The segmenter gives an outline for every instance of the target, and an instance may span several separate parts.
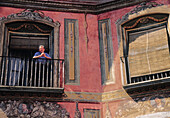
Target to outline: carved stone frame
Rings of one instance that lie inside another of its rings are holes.
[[[0,56],[4,56],[8,56],[8,50],[5,55],[3,53],[3,51],[6,47],[7,49],[6,41],[8,44],[9,40],[8,33],[9,33],[7,28],[6,25],[8,23],[10,23],[18,21],[28,21],[40,23],[47,25],[53,28],[53,31],[52,29],[49,41],[50,39],[50,46],[49,44],[50,53],[52,54],[52,58],[57,59],[59,58],[59,32],[60,24],[57,20],[57,22],[54,22],[51,18],[44,16],[44,13],[37,11],[29,9],[27,9],[19,13],[8,15],[10,16],[5,17],[1,17],[0,20]],[[55,86],[57,85],[56,79],[55,78],[54,85]],[[2,45],[6,44],[5,45],[5,46]]]
[[[52,39],[52,37],[54,42],[52,42],[53,44],[53,51],[52,51],[55,59],[59,58],[59,32],[60,24],[57,20],[57,22],[55,22],[50,18],[42,15],[44,15],[43,13],[35,12],[33,11],[35,10],[27,9],[29,10],[25,10],[20,13],[12,14],[6,17],[1,17],[0,20],[0,47],[1,45],[0,50],[0,55],[2,55],[3,51],[3,45],[5,37],[7,37],[8,29],[7,31],[6,24],[9,23],[10,23],[18,21],[29,21],[36,22],[48,25],[48,26],[53,27],[53,38],[52,36],[50,40]]]

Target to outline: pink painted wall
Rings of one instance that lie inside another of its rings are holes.
[[[102,86],[102,91],[105,92],[116,90],[122,89],[121,75],[120,68],[120,58],[118,50],[118,46],[117,31],[116,24],[115,24],[117,20],[122,18],[125,14],[129,12],[134,8],[137,6],[131,6],[124,8],[115,10],[101,14],[98,15],[98,20],[107,19],[109,18],[111,23],[111,29],[112,35],[113,47],[114,57],[115,73],[115,77],[116,81],[115,84],[113,84]],[[114,118],[116,114],[116,111],[118,111],[120,106],[120,104],[123,100],[124,101],[128,99],[121,99],[119,100],[111,101],[107,103],[103,103],[102,106],[102,117],[104,117],[106,116],[106,112],[109,105],[109,109],[111,113],[111,116]],[[170,0],[156,0],[154,1],[160,4],[161,2],[162,4],[166,5],[170,4]],[[129,102],[131,99],[130,97]]]
[[[126,7],[128,8],[120,9],[116,10],[105,13],[98,15],[98,20],[107,19],[109,18],[110,19],[112,36],[113,48],[114,58],[114,62],[115,78],[115,84],[113,84],[107,85],[102,87],[102,90],[106,92],[106,91],[110,91],[120,89],[122,88],[121,76],[120,69],[120,58],[118,50],[118,44],[117,33],[116,24],[115,24],[117,20],[122,18],[122,16],[123,16],[130,11],[133,7]]]
[[[84,14],[74,13],[56,12],[52,11],[43,11],[45,15],[50,17],[55,21],[59,21],[61,25],[60,30],[60,38],[59,36],[60,44],[60,58],[64,59],[64,20],[65,18],[70,19],[76,19],[78,20],[79,28],[79,39],[80,71],[80,85],[65,85],[65,91],[84,92],[96,92],[98,93],[116,90],[123,88],[122,87],[120,69],[120,61],[118,49],[117,31],[115,22],[136,6],[130,6],[132,7],[128,7],[112,11],[98,15],[93,15],[89,14],[88,13],[86,18],[88,26],[87,33],[89,39],[88,48],[88,52],[86,48],[85,33],[85,16]],[[99,45],[98,30],[98,20],[107,19],[105,18],[110,18],[111,24],[111,28],[113,45],[114,59],[115,73],[116,83],[114,84],[103,86],[101,84],[101,80],[100,59]],[[101,113],[103,117],[107,108],[106,104],[97,104],[79,103],[79,108],[82,114],[84,108],[98,109],[102,109]],[[7,16],[13,13],[17,13],[22,11],[23,9],[4,7],[0,7],[0,17]],[[64,107],[65,107],[70,114],[71,118],[73,118],[75,113],[76,105],[74,102],[58,102]],[[115,112],[118,106],[118,102],[112,102],[108,105],[111,107],[110,109],[113,117],[115,114]],[[158,0],[158,2],[165,4],[170,4],[168,0]],[[83,118],[83,113],[82,116]]]
[[[88,28],[87,29],[87,35],[89,40],[88,45],[88,51],[86,47],[85,34],[85,14],[81,13],[71,13],[61,12],[47,11],[43,11],[45,15],[50,17],[55,21],[57,21],[61,23],[60,30],[59,38],[60,42],[60,58],[64,58],[64,19],[76,19],[78,20],[79,28],[79,42],[80,74],[80,85],[65,85],[65,91],[86,92],[97,92],[110,91],[120,89],[122,88],[120,69],[120,59],[118,49],[117,31],[115,22],[135,7],[136,6],[130,6],[132,7],[128,7],[107,12],[102,14],[96,15],[87,14],[86,19]],[[111,85],[103,86],[101,84],[101,80],[100,59],[99,45],[98,30],[98,20],[106,19],[110,17],[111,25],[112,39],[113,43],[114,61],[115,75],[116,83]],[[7,16],[13,13],[17,13],[22,11],[23,9],[14,8],[6,7],[0,7],[0,17]],[[157,0],[158,3],[168,4],[169,0]]]
[[[101,108],[102,110],[102,104],[98,103],[78,103],[78,108],[81,113],[81,118],[84,118],[84,114],[83,113],[84,109],[96,109],[101,111],[102,112]],[[62,108],[63,108],[67,109],[68,110],[66,111],[70,113],[70,117],[73,118],[74,118],[76,110],[76,103],[74,102],[59,102],[56,104],[60,104]]]

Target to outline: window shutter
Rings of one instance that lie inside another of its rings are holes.
[[[164,71],[169,69],[170,67],[170,58],[169,53],[168,40],[166,26],[164,26],[166,25],[155,28],[154,28],[147,30],[134,33],[129,33],[129,50],[128,57],[129,63],[130,77],[142,76],[143,75],[153,74],[155,73]]]

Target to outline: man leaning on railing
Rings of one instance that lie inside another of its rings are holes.
[[[52,81],[52,79],[47,79],[53,76],[51,75],[50,77],[51,72],[50,74],[51,61],[51,58],[48,53],[45,53],[45,50],[44,45],[40,45],[39,48],[39,52],[36,52],[33,57],[33,59],[37,59],[34,61],[39,65],[35,65],[35,69],[36,67],[35,71],[37,72],[35,77],[34,80],[35,82],[33,83],[37,85],[35,86],[50,86],[48,85],[50,81]],[[47,59],[50,59],[50,61],[47,61]],[[39,77],[38,78],[38,79],[35,78]],[[52,84],[52,82],[50,83]]]
[[[39,52],[36,52],[33,57],[35,60],[37,57],[38,62],[45,63],[46,62],[45,59],[51,59],[51,58],[48,53],[43,52],[45,51],[44,45],[40,45],[39,48]]]

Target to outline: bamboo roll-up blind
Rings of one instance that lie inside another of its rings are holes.
[[[144,75],[151,74],[164,71],[170,69],[170,59],[168,42],[168,38],[167,34],[166,25],[155,28],[154,28],[147,30],[133,33],[129,33],[129,51],[128,55],[129,65],[130,76],[132,77]]]

